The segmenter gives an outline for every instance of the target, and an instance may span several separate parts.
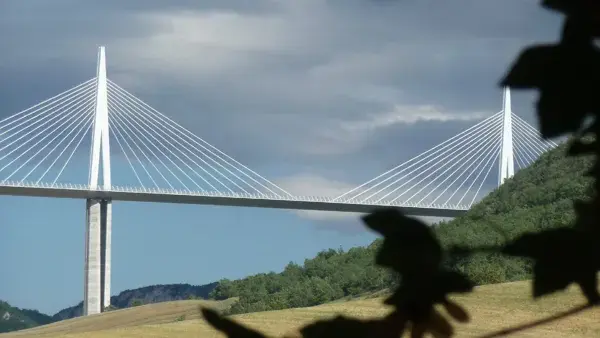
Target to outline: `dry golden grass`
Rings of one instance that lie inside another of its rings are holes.
[[[224,337],[198,319],[198,307],[201,301],[183,301],[158,304],[111,312],[91,317],[74,319],[8,335],[0,335],[0,338],[6,338],[14,336],[71,337],[88,337],[92,338],[117,337],[196,337],[219,338]],[[530,284],[526,282],[517,282],[478,287],[473,294],[453,298],[466,306],[472,314],[473,318],[471,324],[457,325],[458,337],[471,337],[503,328],[526,323],[558,313],[584,303],[584,299],[580,295],[578,289],[572,288],[566,292],[534,302],[530,299]],[[390,310],[381,306],[381,298],[369,298],[342,302],[336,302],[315,307],[245,314],[233,316],[241,322],[275,337],[296,331],[296,329],[313,320],[329,318],[337,314],[343,314],[360,318],[368,318],[385,314]],[[593,309],[585,312],[514,335],[518,337],[600,337],[600,309]],[[184,314],[188,320],[176,322],[175,319]],[[227,304],[211,303],[216,307],[223,307]]]
[[[38,336],[49,337],[61,337],[66,335],[81,336],[82,333],[86,333],[103,330],[108,328],[112,329],[134,327],[155,324],[173,323],[180,319],[185,318],[185,320],[198,319],[202,316],[199,312],[199,306],[205,306],[220,310],[228,308],[237,299],[230,299],[223,301],[189,300],[158,303],[107,312],[97,315],[85,317],[79,317],[25,330],[3,334],[0,334],[1,338]]]

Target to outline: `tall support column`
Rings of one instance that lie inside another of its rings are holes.
[[[86,209],[86,240],[84,290],[84,315],[96,314],[101,312],[110,305],[111,249],[112,203],[108,200],[98,200],[88,199]],[[110,154],[107,91],[107,83],[105,53],[105,48],[100,46],[98,56],[97,83],[94,129],[92,136],[92,140],[89,182],[90,189],[98,189],[100,167],[102,170],[102,189],[111,189]]]
[[[101,312],[101,237],[101,210],[99,201],[88,199],[86,202],[86,237],[85,246],[84,291],[83,315],[97,314]]]
[[[109,200],[102,200],[101,203],[101,282],[102,292],[101,297],[102,311],[110,305],[110,299],[111,295],[110,291],[111,283],[111,242],[112,208],[112,202]]]
[[[510,89],[505,86],[503,98],[503,113],[502,142],[499,165],[499,180],[498,184],[499,186],[504,183],[504,181],[514,175],[513,141],[512,130],[512,119],[511,98]]]

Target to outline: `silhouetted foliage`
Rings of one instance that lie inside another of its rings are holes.
[[[376,264],[398,273],[402,279],[392,295],[384,303],[394,306],[394,311],[384,318],[365,321],[339,316],[333,319],[318,321],[302,328],[300,332],[304,338],[330,337],[398,337],[406,330],[411,330],[411,337],[423,337],[427,332],[436,337],[450,337],[455,332],[451,322],[433,306],[440,303],[452,318],[465,323],[470,319],[467,310],[447,299],[450,293],[473,291],[473,282],[462,273],[447,267],[482,252],[490,254],[523,257],[533,261],[533,298],[562,290],[574,282],[580,287],[589,304],[535,323],[486,335],[492,337],[512,333],[576,313],[600,302],[597,284],[597,275],[600,270],[600,230],[597,215],[600,209],[600,198],[596,194],[600,185],[600,145],[598,139],[600,123],[595,114],[600,114],[600,99],[595,92],[600,86],[600,53],[593,41],[600,36],[600,2],[592,0],[544,0],[541,6],[565,15],[562,38],[557,44],[529,47],[519,57],[500,84],[518,89],[536,89],[540,92],[537,111],[542,137],[549,138],[574,133],[567,156],[594,155],[595,161],[588,175],[594,177],[594,190],[587,192],[592,198],[573,202],[576,218],[571,224],[561,224],[553,228],[539,229],[510,238],[504,233],[504,242],[488,243],[480,247],[441,245],[434,231],[421,222],[404,216],[395,210],[378,210],[363,218],[367,226],[383,235],[384,239],[375,259]],[[216,329],[233,338],[265,336],[211,310],[201,309],[206,321]]]

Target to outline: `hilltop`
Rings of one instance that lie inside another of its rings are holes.
[[[575,219],[573,200],[590,198],[592,191],[592,179],[583,176],[593,165],[593,157],[565,158],[567,144],[563,145],[545,154],[531,166],[518,172],[515,176],[490,194],[463,216],[450,222],[440,224],[436,229],[437,235],[444,244],[459,244],[468,246],[495,245],[503,243],[525,232],[535,232],[545,229],[571,225]],[[476,284],[487,284],[526,279],[530,277],[531,267],[526,260],[503,256],[496,254],[486,253],[467,259],[447,263],[452,267],[465,272]]]
[[[122,291],[116,296],[111,296],[111,306],[117,309],[121,309],[137,305],[149,304],[170,301],[192,299],[207,299],[210,292],[216,287],[217,282],[198,286],[187,284],[177,284],[155,285]],[[74,306],[61,310],[52,316],[53,321],[68,319],[77,317],[82,315],[83,307],[83,302]]]
[[[178,284],[154,285],[128,290],[121,292],[116,296],[111,296],[111,305],[113,309],[121,309],[141,305],[181,300],[196,299],[207,299],[210,292],[216,287],[217,283],[212,283],[198,286],[187,284]],[[12,306],[6,302],[0,301],[0,333],[25,329],[82,316],[83,302],[81,302],[77,305],[61,310],[52,316],[41,313],[35,310],[21,309]]]
[[[590,157],[565,158],[566,143],[557,148],[545,154],[531,166],[518,172],[513,178],[491,193],[464,215],[453,220],[436,225],[435,230],[443,245],[458,244],[471,246],[499,244],[522,233],[567,225],[574,220],[572,200],[586,198],[591,194],[591,180],[582,176],[593,165]],[[377,240],[365,248],[353,248],[346,252],[339,250],[329,250],[319,253],[315,258],[305,260],[303,266],[291,263],[280,273],[259,274],[235,281],[221,280],[210,297],[220,300],[238,296],[240,301],[232,306],[231,313],[238,313],[273,310],[317,305],[344,297],[354,297],[363,293],[389,288],[394,285],[395,279],[390,273],[373,265],[374,256],[381,242]],[[444,262],[451,268],[463,271],[478,285],[528,279],[532,268],[526,260],[487,253],[464,259]]]
[[[53,322],[52,317],[41,313],[35,310],[21,309],[12,306],[6,302],[0,300],[0,332],[7,332],[24,329],[47,324]]]

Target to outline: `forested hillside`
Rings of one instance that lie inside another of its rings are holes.
[[[0,333],[7,332],[29,328],[40,325],[48,324],[53,321],[51,317],[34,310],[20,309],[12,306],[6,302],[0,300]]]
[[[566,158],[564,154],[567,146],[563,145],[545,154],[529,168],[520,171],[511,179],[490,194],[463,216],[436,226],[436,231],[443,245],[457,244],[471,246],[498,244],[521,233],[570,224],[574,217],[572,201],[590,195],[590,180],[582,178],[582,173],[591,168],[591,158]],[[374,255],[380,242],[376,241],[366,248],[353,248],[347,252],[332,250],[323,251],[314,258],[305,260],[302,266],[291,263],[280,273],[259,274],[235,281],[222,280],[211,294],[211,298],[220,299],[240,296],[240,301],[230,309],[234,313],[269,310],[316,305],[339,298],[387,288],[393,285],[394,279],[389,273],[373,265]],[[487,253],[464,259],[446,262],[450,267],[464,271],[477,285],[529,278],[530,265],[524,260]]]
[[[281,273],[259,274],[235,281],[221,280],[210,297],[219,300],[235,297],[239,297],[239,301],[231,307],[231,313],[249,312],[297,307],[312,306],[348,296],[357,295],[369,291],[381,290],[393,285],[394,279],[392,275],[373,264],[373,259],[380,241],[376,241],[366,248],[357,247],[346,251],[332,249],[320,252],[315,258],[306,260],[302,266],[290,262]]]
[[[473,247],[499,244],[522,233],[568,225],[574,221],[573,200],[591,197],[592,180],[582,175],[592,167],[592,157],[565,158],[566,144],[558,148],[545,154],[531,166],[518,172],[513,178],[491,193],[462,217],[437,226],[437,234],[444,244],[459,244]],[[485,284],[529,278],[530,266],[525,260],[489,253],[482,253],[470,258],[448,263],[454,267],[463,271],[477,284]]]

